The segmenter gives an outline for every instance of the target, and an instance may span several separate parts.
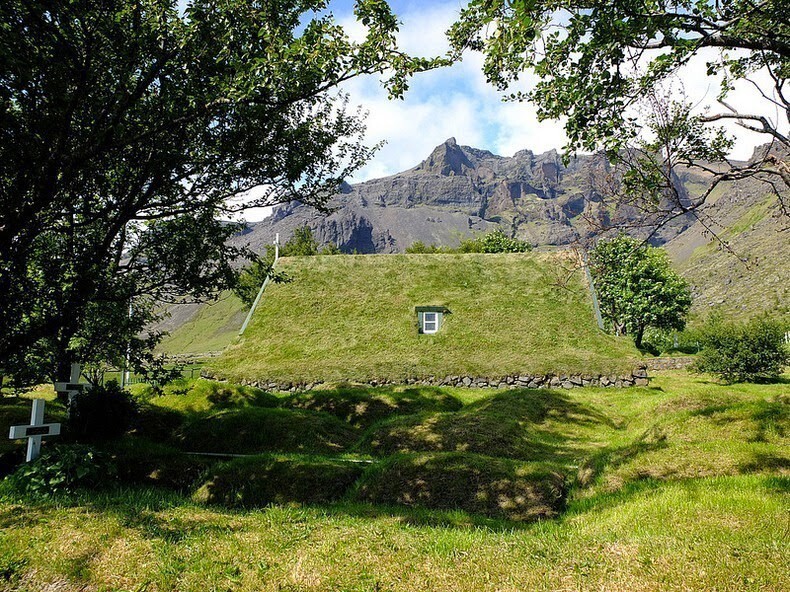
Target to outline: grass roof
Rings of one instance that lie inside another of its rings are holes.
[[[264,380],[297,382],[419,378],[464,375],[493,378],[514,374],[615,373],[633,368],[640,355],[629,340],[607,335],[598,329],[593,315],[591,299],[580,270],[568,275],[571,262],[567,253],[532,253],[524,254],[482,254],[325,256],[281,259],[280,267],[293,281],[269,286],[244,336],[208,366],[217,376],[233,380]],[[449,310],[437,335],[419,335],[416,306],[443,306]]]

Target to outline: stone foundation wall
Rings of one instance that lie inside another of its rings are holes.
[[[444,378],[430,377],[421,379],[415,378],[400,380],[373,380],[365,382],[355,382],[354,384],[373,386],[395,385],[444,386],[475,388],[540,388],[569,389],[586,386],[596,386],[618,388],[633,386],[647,386],[649,381],[646,367],[640,367],[625,375],[590,375],[584,374],[564,375],[514,375],[495,379],[467,376],[448,376]],[[242,384],[276,392],[293,392],[310,390],[325,384],[321,382],[298,383],[294,382],[287,383],[264,381],[242,381]]]
[[[654,358],[645,360],[645,362],[647,369],[655,371],[661,370],[682,369],[686,368],[695,361],[695,357],[672,357],[670,358]]]

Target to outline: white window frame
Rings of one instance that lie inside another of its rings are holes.
[[[438,332],[439,326],[439,312],[423,312],[423,318],[422,327],[423,333],[428,334],[434,334]],[[432,331],[427,328],[429,323],[433,325]],[[428,321],[428,315],[433,315],[433,319]]]

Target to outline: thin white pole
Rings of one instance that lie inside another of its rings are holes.
[[[270,274],[267,274],[266,278],[261,286],[253,303],[238,334],[239,336],[243,335],[262,296],[266,288],[270,281]],[[276,233],[274,242],[275,250],[275,257],[271,269],[273,271],[279,259],[279,233]]]

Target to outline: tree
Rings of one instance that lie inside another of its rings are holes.
[[[314,256],[319,254],[319,247],[309,226],[303,225],[295,229],[291,238],[283,245],[282,252],[282,256]]]
[[[717,376],[727,382],[747,382],[774,380],[780,376],[784,367],[790,363],[790,352],[785,341],[787,328],[786,324],[765,318],[754,318],[744,324],[726,322],[721,316],[714,316],[702,327],[700,340],[702,347],[693,368],[699,372],[708,372]]]
[[[788,212],[790,139],[782,131],[790,119],[790,98],[785,84],[790,74],[790,29],[786,0],[661,0],[548,0],[536,2],[512,2],[508,0],[472,0],[448,33],[455,51],[470,49],[483,52],[486,78],[500,90],[508,90],[527,71],[539,77],[531,92],[511,92],[509,99],[534,101],[540,119],[565,119],[568,152],[605,149],[610,159],[621,166],[622,183],[616,191],[628,204],[644,212],[644,223],[654,231],[679,216],[695,215],[719,184],[752,176],[764,181],[768,190],[775,192],[785,216]],[[662,85],[696,56],[707,59],[708,75],[721,75],[718,112],[696,113],[688,100],[669,97]],[[733,141],[718,124],[727,120],[765,136],[772,145],[746,164],[727,159]],[[702,170],[713,178],[709,187],[698,196],[690,197],[679,189],[675,171],[684,167]],[[728,99],[737,81],[750,84],[755,95],[742,111]],[[765,113],[777,113],[775,120]]]
[[[210,298],[236,281],[232,261],[245,254],[225,242],[239,227],[219,221],[245,209],[297,199],[321,208],[343,178],[362,164],[372,151],[362,145],[363,116],[348,110],[346,98],[336,89],[347,79],[369,73],[388,73],[385,83],[393,97],[402,96],[410,75],[437,63],[405,56],[394,44],[398,23],[383,0],[358,0],[354,14],[368,32],[361,42],[353,42],[325,10],[326,0],[193,0],[184,7],[174,0],[8,0],[0,3],[0,354],[0,374],[66,376],[81,346],[101,336],[118,357],[126,350],[128,338],[155,317],[158,304],[192,298]],[[111,308],[113,319],[128,318],[126,323],[87,323]]]
[[[612,239],[600,241],[590,253],[590,267],[598,297],[602,315],[618,335],[632,335],[637,347],[642,348],[642,338],[647,327],[681,330],[685,327],[685,317],[691,305],[691,295],[687,283],[672,270],[667,255],[663,250],[648,246],[637,240],[622,234]]]

